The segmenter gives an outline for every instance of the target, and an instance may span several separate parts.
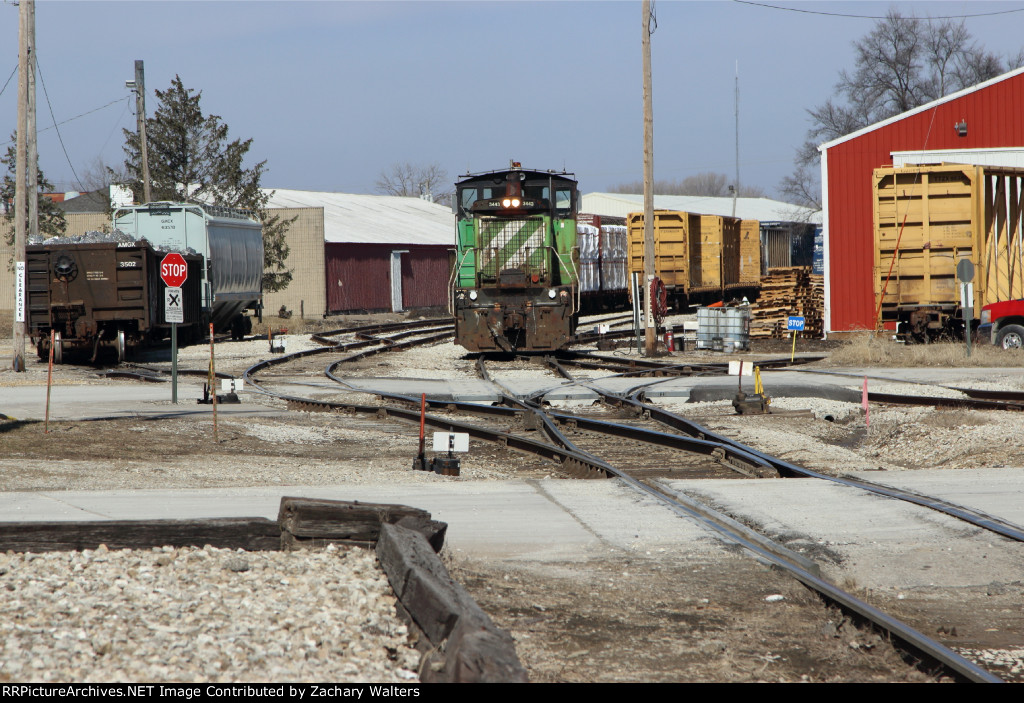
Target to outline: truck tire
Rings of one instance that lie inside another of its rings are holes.
[[[1024,345],[1024,327],[1017,325],[1007,325],[1001,328],[996,337],[996,344],[1004,349],[1021,349]]]

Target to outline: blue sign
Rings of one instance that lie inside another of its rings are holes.
[[[790,316],[788,319],[787,331],[804,331],[805,318],[801,316]]]

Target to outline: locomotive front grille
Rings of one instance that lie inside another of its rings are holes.
[[[500,272],[510,269],[518,269],[529,275],[537,274],[543,278],[546,274],[544,219],[505,220],[481,218],[479,232],[479,271],[485,278],[496,279]]]

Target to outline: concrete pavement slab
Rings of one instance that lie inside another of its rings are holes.
[[[677,515],[649,497],[642,496],[616,481],[571,481],[543,480],[478,482],[439,481],[437,485],[365,484],[324,487],[301,486],[180,490],[0,493],[0,516],[9,521],[45,521],[259,517],[276,519],[281,497],[288,496],[405,504],[430,511],[434,518],[449,523],[448,544],[453,550],[467,554],[529,559],[538,561],[574,559],[614,551],[678,550],[704,552],[721,549],[721,543],[695,521]]]
[[[847,579],[861,587],[874,588],[890,587],[909,588],[928,586],[977,586],[1005,580],[1008,574],[1020,573],[1024,565],[1024,545],[929,509],[829,482],[804,479],[800,480],[746,481],[711,480],[662,482],[672,492],[680,492],[700,500],[752,526],[772,538],[817,560],[834,581]],[[957,568],[944,568],[952,562]]]

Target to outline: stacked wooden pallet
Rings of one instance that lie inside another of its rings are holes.
[[[793,316],[805,317],[804,331],[800,335],[806,337],[820,337],[823,332],[823,276],[812,274],[810,267],[774,268],[769,270],[769,275],[761,279],[761,295],[751,309],[750,338],[783,338],[788,336],[788,317]]]

